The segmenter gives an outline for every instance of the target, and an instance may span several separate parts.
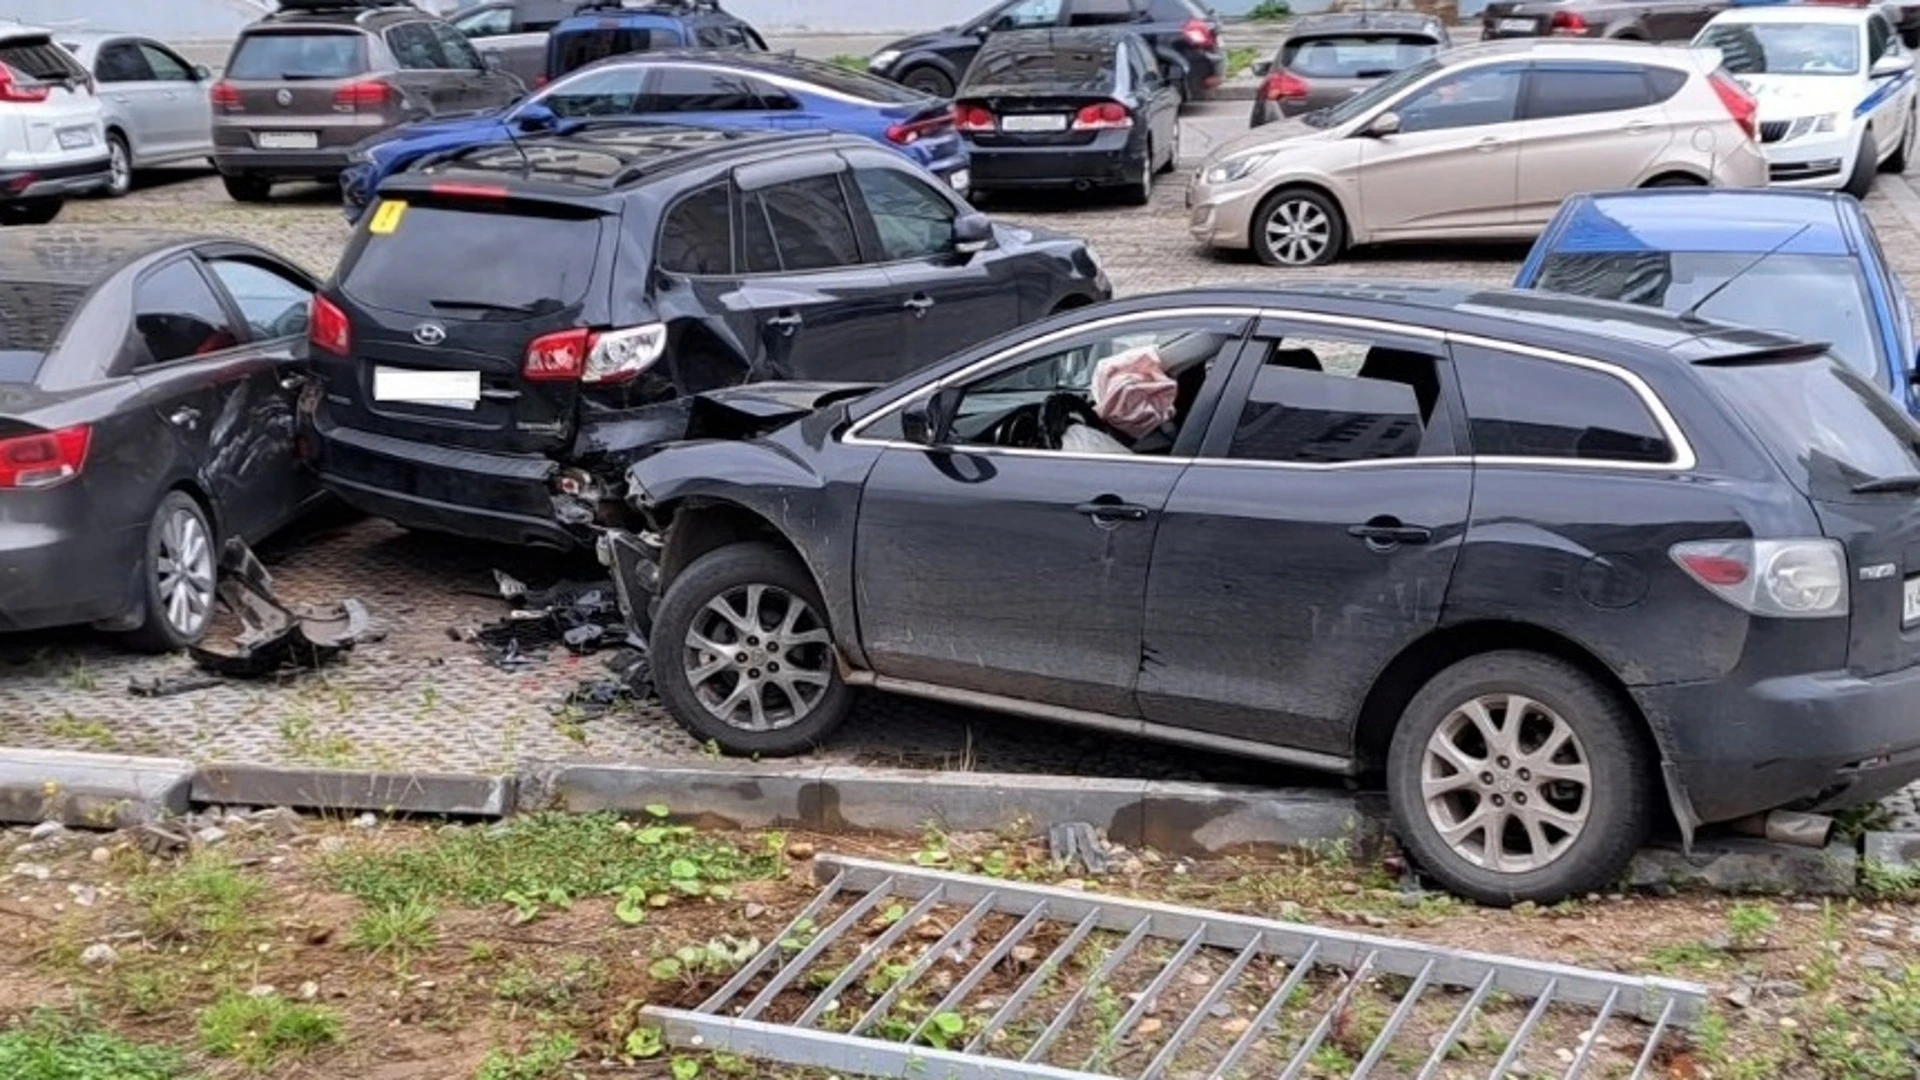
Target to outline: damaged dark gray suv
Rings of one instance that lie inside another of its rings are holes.
[[[1548,901],[1610,886],[1663,815],[1689,838],[1696,827],[1782,807],[1822,808],[1869,802],[1920,777],[1920,427],[1821,346],[1637,308],[1533,293],[1398,286],[1195,292],[1106,304],[1030,327],[884,389],[754,386],[704,396],[689,441],[636,463],[628,486],[647,527],[603,539],[628,611],[650,633],[653,675],[668,709],[691,732],[736,754],[792,754],[826,739],[862,686],[1386,780],[1397,833],[1419,864],[1453,891],[1487,902]]]
[[[728,131],[660,125],[592,124],[562,134],[467,150],[386,181],[312,313],[310,344],[322,389],[312,413],[323,482],[350,504],[413,528],[567,548],[586,542],[609,504],[616,510],[626,463],[686,431],[690,394],[770,378],[881,381],[896,378],[1012,327],[1111,295],[1105,274],[1081,241],[993,223],[900,156],[853,135]]]

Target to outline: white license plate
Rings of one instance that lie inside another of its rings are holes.
[[[970,189],[970,171],[963,168],[950,174],[948,178],[951,188],[957,192],[964,193]]]
[[[1920,621],[1920,576],[1906,578],[1904,584],[1903,607],[1903,626],[1910,625]]]
[[[480,398],[480,373],[476,371],[422,371],[375,367],[372,393],[376,401],[418,404],[472,410]]]
[[[1039,114],[1037,115],[1017,115],[1003,116],[1000,123],[1001,129],[1008,132],[1055,132],[1067,130],[1068,118],[1065,114]]]
[[[1498,21],[1497,29],[1502,32],[1531,33],[1537,28],[1536,20],[1525,18],[1506,18]]]
[[[309,150],[316,149],[318,145],[318,135],[314,132],[262,132],[257,135],[257,145],[260,149],[283,150]]]
[[[94,146],[94,138],[90,129],[82,127],[62,128],[55,134],[59,145],[62,149],[71,150]]]

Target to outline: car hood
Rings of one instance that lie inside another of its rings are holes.
[[[359,148],[373,157],[400,150],[414,152],[455,146],[469,139],[497,138],[508,110],[503,108],[491,110],[456,114],[408,124],[381,133],[363,142]]]
[[[695,396],[687,430],[687,439],[743,439],[766,433],[801,419],[829,405],[863,396],[875,389],[876,384],[835,382],[769,381],[709,391]]]
[[[947,27],[902,38],[891,42],[875,53],[894,51],[904,54],[927,49],[936,49],[965,44],[974,44],[976,40],[956,27]]]
[[[1826,75],[1737,75],[1733,77],[1758,101],[1759,116],[1763,119],[1787,119],[1820,112],[1843,112],[1850,115],[1865,91],[1860,80]]]
[[[1254,129],[1219,146],[1206,158],[1206,165],[1210,166],[1224,159],[1253,151],[1274,151],[1283,153],[1291,149],[1311,146],[1339,139],[1335,129],[1314,128],[1297,118],[1289,118]]]

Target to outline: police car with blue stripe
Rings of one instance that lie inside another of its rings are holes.
[[[1843,190],[1864,198],[1877,170],[1902,171],[1907,165],[1915,136],[1916,80],[1914,59],[1879,6],[1790,5],[1737,7],[1720,13],[1694,38],[1693,46],[1720,50],[1725,69],[1756,98],[1761,141],[1772,185]]]

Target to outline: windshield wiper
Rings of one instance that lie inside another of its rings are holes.
[[[467,309],[497,311],[519,314],[533,314],[537,309],[531,305],[517,305],[493,301],[462,299],[429,299],[428,304],[437,309]]]
[[[1854,494],[1920,492],[1920,474],[1904,475],[1871,479],[1856,484],[1850,489]]]

